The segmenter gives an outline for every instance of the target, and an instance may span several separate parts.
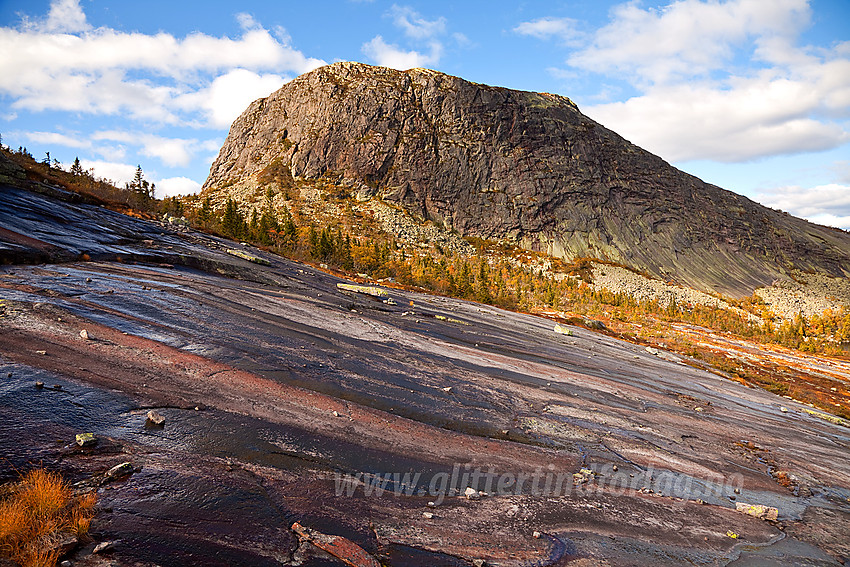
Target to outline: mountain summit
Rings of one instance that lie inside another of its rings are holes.
[[[325,66],[294,79],[269,96],[253,102],[235,121],[203,187],[208,191],[255,175],[277,163],[296,177],[315,178],[329,173],[362,182],[386,201],[396,203],[414,216],[435,221],[466,236],[501,240],[564,258],[591,257],[617,262],[684,285],[740,296],[798,269],[846,277],[850,270],[850,233],[820,226],[763,206],[683,172],[583,115],[572,101],[562,96],[482,85],[426,69],[398,70],[347,62]]]

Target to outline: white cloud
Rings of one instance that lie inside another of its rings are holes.
[[[180,167],[188,165],[199,153],[217,152],[220,147],[221,140],[213,139],[201,141],[194,139],[172,138],[148,134],[142,134],[120,130],[100,130],[86,137],[77,134],[71,135],[54,132],[26,132],[22,134],[27,140],[51,146],[59,145],[71,148],[83,149],[104,156],[108,163],[115,163],[124,158],[127,145],[136,148],[141,155],[158,159],[163,164],[170,167]]]
[[[199,107],[203,108],[211,125],[220,128],[226,128],[245,110],[250,103],[259,98],[267,96],[274,91],[280,88],[289,78],[274,74],[262,74],[244,69],[235,69],[215,78],[207,88],[185,95],[179,100],[179,104],[186,108]]]
[[[850,135],[837,124],[820,121],[810,116],[818,106],[818,93],[812,86],[790,80],[760,77],[750,80],[737,81],[734,88],[724,89],[710,83],[653,86],[644,94],[624,101],[583,107],[583,112],[638,145],[674,162],[698,159],[707,159],[724,162],[741,162],[767,156],[826,150],[850,141]]]
[[[23,134],[28,140],[39,143],[51,145],[59,145],[71,148],[88,149],[92,147],[91,142],[78,137],[54,132],[46,132],[39,131],[35,132],[27,132]]]
[[[163,179],[155,183],[156,187],[155,194],[156,198],[172,197],[170,196],[193,194],[199,192],[201,188],[201,184],[191,179],[184,177],[172,177]]]
[[[757,200],[771,207],[782,210],[807,219],[813,222],[850,230],[850,185],[837,184],[833,183],[809,188],[805,188],[798,186],[792,186],[763,191],[756,196]]]
[[[35,111],[53,110],[81,112],[103,115],[128,115],[134,119],[173,124],[197,124],[192,110],[180,104],[186,96],[202,92],[214,94],[212,86],[218,76],[239,69],[252,71],[263,77],[279,76],[282,70],[300,74],[323,64],[320,60],[307,57],[263,28],[247,14],[238,16],[243,30],[240,38],[216,37],[196,32],[180,39],[164,32],[153,35],[123,32],[107,28],[90,29],[77,1],[53,0],[50,13],[44,22],[24,21],[19,28],[0,27],[0,53],[15,53],[14,57],[0,57],[0,94],[11,98],[11,108]],[[220,128],[221,114],[210,110],[219,106],[212,102],[199,105]]]
[[[142,155],[159,159],[164,164],[171,167],[188,165],[195,156],[199,150],[209,151],[211,142],[215,145],[215,141],[200,142],[196,139],[167,138],[150,134],[138,134],[125,131],[110,130],[95,132],[92,136],[92,140],[118,142],[139,147]]]
[[[839,228],[850,231],[850,215],[841,216],[830,213],[820,213],[806,218],[811,222],[822,225]]]
[[[801,33],[807,28],[812,16],[808,0],[727,0],[676,0],[661,8],[646,8],[634,1],[613,7],[608,24],[589,35],[589,42],[567,55],[568,69],[549,68],[551,75],[567,80],[571,72],[605,74],[630,83],[639,93],[628,100],[588,105],[588,101],[609,101],[610,87],[603,86],[598,94],[585,97],[584,112],[631,141],[671,161],[708,160],[739,162],[770,156],[834,149],[850,141],[850,41],[822,49],[800,44]],[[571,32],[571,22],[556,18],[542,18],[518,25],[513,31],[542,38],[562,38]]]
[[[415,50],[405,51],[395,45],[387,44],[380,34],[362,46],[363,53],[372,59],[379,65],[394,68],[400,70],[405,70],[413,68],[433,66],[438,63],[442,52],[442,45],[436,41],[430,45],[430,53],[421,53]]]
[[[416,39],[428,39],[445,33],[446,27],[446,22],[445,18],[441,17],[434,20],[427,20],[409,6],[400,6],[394,4],[390,9],[389,14],[393,19],[395,25],[403,30],[407,36]]]
[[[101,141],[111,141],[104,137],[98,138],[84,136],[76,132],[72,135],[55,132],[48,132],[38,131],[36,132],[23,132],[22,136],[32,142],[39,143],[49,148],[57,146],[62,146],[75,149],[86,150],[91,154],[96,154],[101,156],[109,162],[117,162],[123,159],[126,155],[126,150],[123,145],[107,144],[94,144],[92,140]]]
[[[81,165],[87,171],[91,170],[96,178],[102,178],[110,181],[120,187],[133,180],[137,166],[121,163],[96,160],[81,159]]]
[[[93,153],[100,155],[104,159],[111,162],[118,162],[125,159],[127,152],[126,147],[122,145],[108,144],[102,144],[97,146],[93,146],[92,149]]]
[[[750,39],[769,41],[796,36],[809,21],[810,11],[807,0],[775,0],[768,2],[757,0],[733,0],[725,2],[694,0],[679,0],[659,9],[652,8],[644,9],[635,1],[620,5],[612,10],[612,22],[597,30],[590,45],[572,54],[569,59],[570,65],[596,72],[615,73],[626,76],[631,76],[639,82],[661,83],[681,78],[703,75],[726,66],[735,54],[735,48]]]
[[[417,12],[408,6],[401,6],[394,4],[386,15],[392,19],[395,26],[401,29],[407,37],[412,39],[419,49],[406,50],[395,44],[387,43],[381,35],[377,35],[371,40],[363,44],[361,49],[364,54],[379,65],[394,68],[400,70],[405,70],[417,67],[435,67],[442,56],[444,47],[443,43],[439,38],[447,34],[445,18],[441,17],[434,20],[427,20]],[[469,45],[469,40],[462,34],[453,34],[453,38],[458,46]]]
[[[540,39],[547,39],[552,37],[556,37],[568,42],[572,42],[580,35],[576,28],[577,21],[570,18],[563,18],[543,17],[536,20],[521,23],[512,30],[518,34],[531,36]]]
[[[25,28],[46,32],[63,32],[72,33],[86,31],[91,28],[82,9],[79,4],[79,0],[53,0],[46,19],[33,21],[25,18],[23,23]]]

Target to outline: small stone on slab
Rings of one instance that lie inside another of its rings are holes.
[[[152,427],[156,427],[160,428],[164,427],[165,417],[155,410],[151,410],[147,413],[146,420],[146,425]]]
[[[110,542],[102,542],[96,545],[92,552],[93,554],[97,554],[108,551],[112,550],[113,546],[113,542],[109,541]]]
[[[776,521],[778,517],[778,509],[759,504],[749,504],[741,502],[736,502],[736,510],[763,520]]]
[[[96,445],[98,441],[93,433],[81,433],[76,435],[76,443],[81,447],[87,447]]]
[[[129,462],[123,462],[113,467],[107,471],[106,476],[109,479],[115,479],[123,477],[128,475],[133,472],[133,465]]]

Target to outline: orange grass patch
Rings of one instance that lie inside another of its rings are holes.
[[[95,511],[96,493],[92,492],[77,497],[59,474],[37,469],[24,474],[19,483],[12,486],[0,503],[0,553],[23,567],[46,567],[55,565],[61,553],[60,543],[72,536],[82,538],[88,533]]]

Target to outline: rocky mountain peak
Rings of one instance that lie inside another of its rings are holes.
[[[296,78],[271,95],[253,102],[235,121],[204,186],[206,191],[250,178],[276,163],[296,177],[315,178],[329,173],[368,185],[376,196],[396,204],[420,219],[431,219],[464,235],[500,240],[565,258],[594,257],[619,263],[696,288],[736,295],[749,295],[753,289],[781,278],[792,268],[846,277],[850,268],[850,235],[842,231],[818,226],[771,209],[688,175],[587,117],[567,97],[482,85],[427,69],[396,70],[345,61],[320,68]]]

